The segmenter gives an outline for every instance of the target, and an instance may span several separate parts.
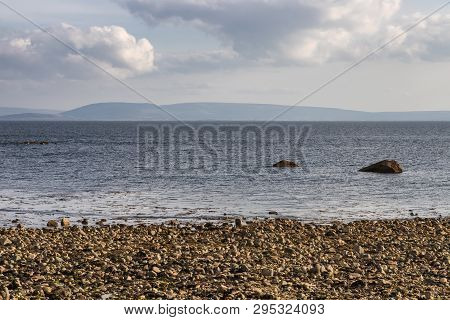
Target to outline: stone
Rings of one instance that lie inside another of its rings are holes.
[[[278,212],[276,211],[269,211],[268,214],[271,215],[278,215]]]
[[[262,295],[263,293],[262,289],[258,288],[253,288],[252,291],[254,293],[257,295]]]
[[[265,268],[261,271],[261,274],[266,277],[272,277],[274,273],[273,269]]]
[[[395,174],[402,173],[403,171],[402,167],[400,165],[397,161],[393,160],[384,160],[379,162],[363,168],[358,171],[363,172],[369,172],[378,173],[391,174]]]
[[[61,221],[61,226],[64,227],[69,227],[70,225],[70,219],[68,218],[62,218]]]
[[[8,289],[5,285],[0,292],[0,296],[5,300],[10,300],[10,294]]]
[[[273,167],[282,168],[289,168],[298,167],[300,166],[296,163],[292,161],[285,160],[281,160],[273,165]]]
[[[88,219],[84,218],[84,220],[83,218],[81,222],[82,224],[83,225],[88,225]]]
[[[360,279],[357,280],[351,283],[350,287],[353,288],[362,288],[366,287],[366,282]]]
[[[43,291],[45,295],[50,295],[53,291],[51,287],[47,286],[43,286],[42,288],[42,292]]]
[[[236,217],[235,222],[236,227],[241,227],[243,224],[242,219],[238,218],[237,219]]]
[[[98,221],[97,220],[96,225],[103,226],[106,222],[108,220],[104,219],[102,219]]]
[[[3,238],[0,240],[0,244],[3,246],[7,246],[12,244],[12,241],[8,238]]]
[[[361,255],[365,253],[364,248],[358,245],[356,247],[355,245],[355,250],[357,253]]]
[[[57,228],[58,226],[58,224],[56,220],[49,220],[47,224],[47,227],[53,228]]]
[[[157,267],[155,265],[152,269],[152,271],[156,273],[160,273],[162,271]]]
[[[112,298],[112,294],[108,293],[109,294],[105,294],[101,295],[101,299],[103,300],[107,300]]]

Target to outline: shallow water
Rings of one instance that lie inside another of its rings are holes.
[[[361,219],[406,218],[413,214],[424,217],[448,216],[450,207],[450,123],[309,123],[311,130],[301,150],[291,141],[269,141],[262,137],[216,137],[204,148],[201,141],[186,139],[175,145],[173,152],[161,153],[162,148],[172,145],[163,136],[157,144],[148,144],[138,133],[138,123],[84,122],[0,122],[1,171],[0,176],[0,225],[10,225],[14,218],[26,225],[38,226],[55,217],[68,216],[75,220],[83,217],[133,223],[176,219],[220,219],[237,215],[266,217],[269,211],[275,210],[283,217],[294,217],[305,221],[324,222],[332,220],[347,221]],[[357,172],[359,168],[383,159],[397,159],[406,171],[399,175],[383,175]],[[274,169],[270,167],[275,161],[294,158],[303,165],[300,169]],[[148,167],[147,157],[155,152],[160,152],[163,165]],[[189,163],[190,156],[195,158],[205,150],[212,151],[203,163]],[[49,145],[24,145],[16,143],[28,140],[47,140]],[[303,128],[305,123],[277,123],[278,128]],[[249,124],[239,123],[240,127],[261,127],[258,123]],[[214,126],[224,127],[237,124],[215,123]],[[197,129],[207,123],[192,123]]]

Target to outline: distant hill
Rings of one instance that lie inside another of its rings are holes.
[[[264,104],[216,103],[187,103],[161,106],[166,112],[154,105],[137,103],[115,103],[104,103],[92,104],[57,114],[33,113],[24,113],[4,115],[0,116],[0,120],[7,121],[54,121],[58,120],[75,121],[163,121],[179,119],[185,121],[268,121],[283,113],[277,120],[282,121],[450,121],[450,111],[397,112],[364,112],[333,108],[313,107],[295,107],[284,113],[288,106]]]
[[[0,121],[64,121],[71,120],[59,114],[53,114],[33,113],[23,113],[19,114],[16,114],[0,116]]]
[[[156,120],[164,120],[168,119],[166,114],[153,105],[148,104],[130,103],[99,103],[85,106],[62,113],[62,116],[81,120],[114,121],[123,121]]]
[[[56,111],[41,109],[21,108],[5,107],[0,107],[0,116],[3,116],[16,114],[33,113],[37,113],[48,114],[57,113],[57,111]]]

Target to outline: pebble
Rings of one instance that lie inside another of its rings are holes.
[[[0,240],[0,245],[4,246],[8,246],[12,244],[12,241],[8,238],[4,238]]]
[[[362,275],[358,273],[350,273],[349,275],[349,279],[358,279],[362,277]]]
[[[274,275],[274,271],[272,269],[264,268],[263,270],[262,268],[261,274],[266,277],[272,277]]]
[[[358,245],[355,247],[355,251],[359,254],[361,255],[365,253],[364,248]]]
[[[152,269],[153,272],[157,273],[157,274],[161,272],[161,270],[157,267],[155,265]]]
[[[111,298],[112,298],[113,295],[111,294],[104,294],[102,295],[101,296],[102,301],[103,300],[107,300]]]
[[[5,285],[5,288],[4,286],[0,292],[0,296],[1,296],[3,300],[10,300],[10,294],[9,290]]]
[[[102,219],[98,221],[97,220],[96,225],[102,226],[108,221],[106,219]]]
[[[61,221],[61,226],[64,227],[69,227],[70,225],[70,219],[68,218],[62,218]]]
[[[44,294],[49,295],[53,292],[52,288],[48,286],[44,286],[43,285],[42,290],[44,293]]]
[[[53,228],[57,228],[58,226],[58,224],[56,220],[49,220],[47,224],[47,227]]]

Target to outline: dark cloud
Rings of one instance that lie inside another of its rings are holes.
[[[271,55],[274,44],[279,42],[281,38],[295,30],[308,28],[317,24],[322,20],[323,11],[312,5],[299,1],[282,0],[274,1],[249,0],[245,1],[228,1],[216,0],[212,1],[170,0],[151,0],[147,1],[137,0],[117,0],[132,13],[141,18],[150,25],[157,25],[161,23],[186,24],[192,25],[219,38],[226,47],[230,47],[241,54],[249,58]]]

